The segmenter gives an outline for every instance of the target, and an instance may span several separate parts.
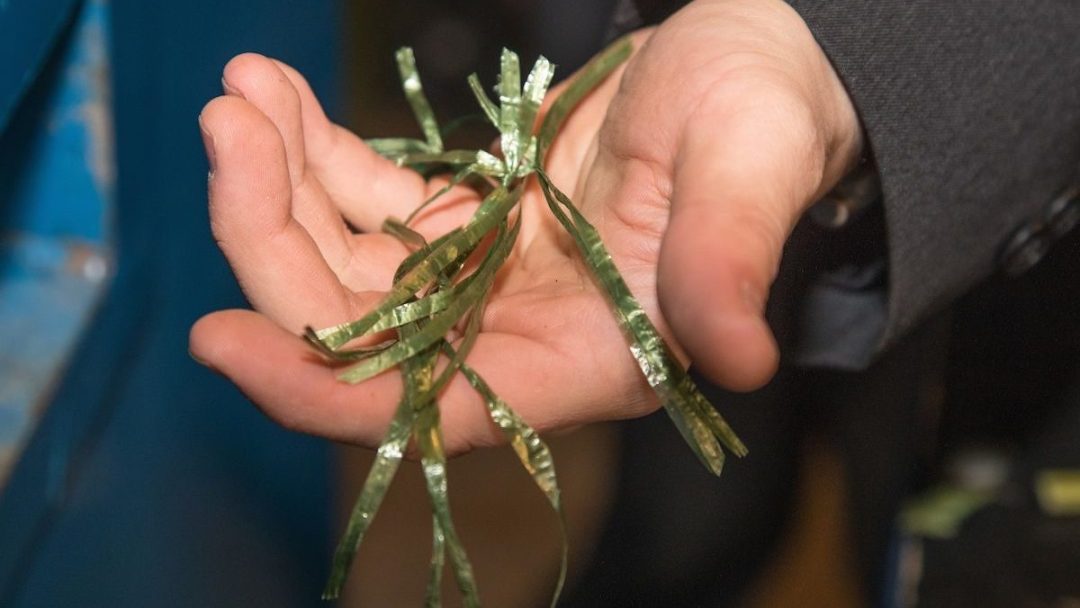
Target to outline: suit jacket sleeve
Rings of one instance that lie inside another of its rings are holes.
[[[870,351],[880,351],[940,307],[1008,261],[1015,269],[1035,260],[1071,223],[1060,211],[1060,194],[1077,181],[1080,164],[1080,3],[1060,0],[882,0],[787,0],[809,26],[845,84],[861,118],[882,182],[887,250],[887,297],[881,298],[883,323]],[[624,5],[617,14],[622,26],[658,21],[685,3],[639,0],[636,12]],[[845,353],[849,366],[861,366],[857,353]],[[1080,214],[1075,200],[1070,209]],[[1023,229],[1030,239],[1016,235]]]

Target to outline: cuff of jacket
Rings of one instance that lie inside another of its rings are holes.
[[[858,111],[879,168],[884,197],[888,266],[887,320],[877,350],[885,348],[927,316],[994,270],[1001,247],[1018,226],[1038,214],[1073,179],[1080,157],[1080,12],[1062,2],[1001,0],[961,5],[930,0],[872,2],[824,2],[820,0],[787,0],[803,18],[839,73]]]

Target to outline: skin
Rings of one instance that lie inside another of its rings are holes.
[[[634,294],[681,357],[722,386],[751,391],[770,380],[780,357],[762,312],[788,234],[805,209],[838,181],[861,153],[860,129],[853,106],[827,59],[798,15],[780,0],[696,0],[656,28],[635,33],[635,56],[586,100],[567,123],[549,155],[549,172],[598,228]],[[407,251],[396,239],[377,233],[385,216],[402,217],[445,182],[424,180],[374,155],[357,136],[328,121],[303,77],[283,63],[248,53],[232,60],[224,70],[225,95],[208,102],[199,120],[211,166],[209,193],[212,232],[256,311],[224,310],[203,317],[190,331],[192,356],[230,379],[268,415],[288,428],[369,446],[377,445],[401,394],[400,375],[391,371],[356,386],[346,384],[296,336],[305,325],[326,326],[360,317],[390,285],[393,271]],[[469,362],[529,423],[541,431],[647,414],[659,406],[630,356],[608,308],[534,184],[522,200],[522,234],[497,283]],[[453,454],[502,442],[478,397],[460,377],[449,385],[441,400],[447,451]],[[478,201],[471,192],[460,188],[419,217],[414,227],[430,239],[465,221]]]

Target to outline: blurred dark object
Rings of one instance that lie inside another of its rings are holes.
[[[977,445],[996,450],[1006,465],[1003,481],[988,504],[962,520],[955,536],[942,538],[910,537],[900,569],[907,587],[895,605],[928,608],[961,608],[966,606],[1056,608],[1080,605],[1080,519],[1069,505],[1047,495],[1047,482],[1072,483],[1067,472],[1080,470],[1080,316],[1075,305],[1080,299],[1080,284],[1075,275],[1076,260],[1080,259],[1080,234],[1073,232],[1061,240],[1031,271],[1019,277],[1000,276],[985,282],[957,305],[951,347],[947,403],[943,414],[936,462],[945,463],[966,446]]]
[[[901,567],[904,583],[896,605],[913,608],[963,608],[971,605],[992,608],[1065,608],[1080,604],[1080,475],[1080,407],[1073,407],[1048,417],[1040,432],[1034,434],[1023,451],[1012,460],[1001,459],[1010,465],[988,502],[959,521],[955,532],[944,534],[912,534],[905,540]],[[1074,390],[1066,402],[1080,405],[1080,390]],[[952,483],[965,485],[962,479]]]
[[[1080,314],[1076,308],[1080,298],[1080,283],[1075,272],[1076,261],[1080,259],[1080,232],[1074,231],[1065,237],[1029,272],[1017,278],[1000,276],[986,282],[961,301],[957,308],[950,358],[948,408],[942,422],[941,446],[944,451],[961,439],[1029,447],[1045,430],[1049,418],[1080,404],[1074,388],[1080,380]]]
[[[1080,517],[1059,516],[1041,509],[1030,486],[1023,485],[1018,477],[1002,497],[967,517],[955,536],[948,538],[922,538],[909,541],[909,549],[917,574],[910,588],[913,592],[902,605],[921,608],[964,608],[970,606],[993,608],[1065,608],[1080,604]],[[1074,438],[1080,434],[1080,416],[1068,429]],[[1073,461],[1080,464],[1080,450],[1074,447]]]
[[[957,538],[945,540],[937,539],[922,541],[923,573],[915,606],[922,608],[965,608],[975,606],[990,608],[1071,608],[1080,604],[1080,520],[1055,518],[1029,508],[994,505],[973,515]]]

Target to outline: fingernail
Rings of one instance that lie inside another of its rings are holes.
[[[221,82],[223,90],[226,94],[236,96],[246,100],[246,97],[240,90],[228,83],[223,75]]]
[[[205,127],[201,114],[199,120],[199,126],[210,170],[211,178],[216,170],[216,152],[213,134]]]

